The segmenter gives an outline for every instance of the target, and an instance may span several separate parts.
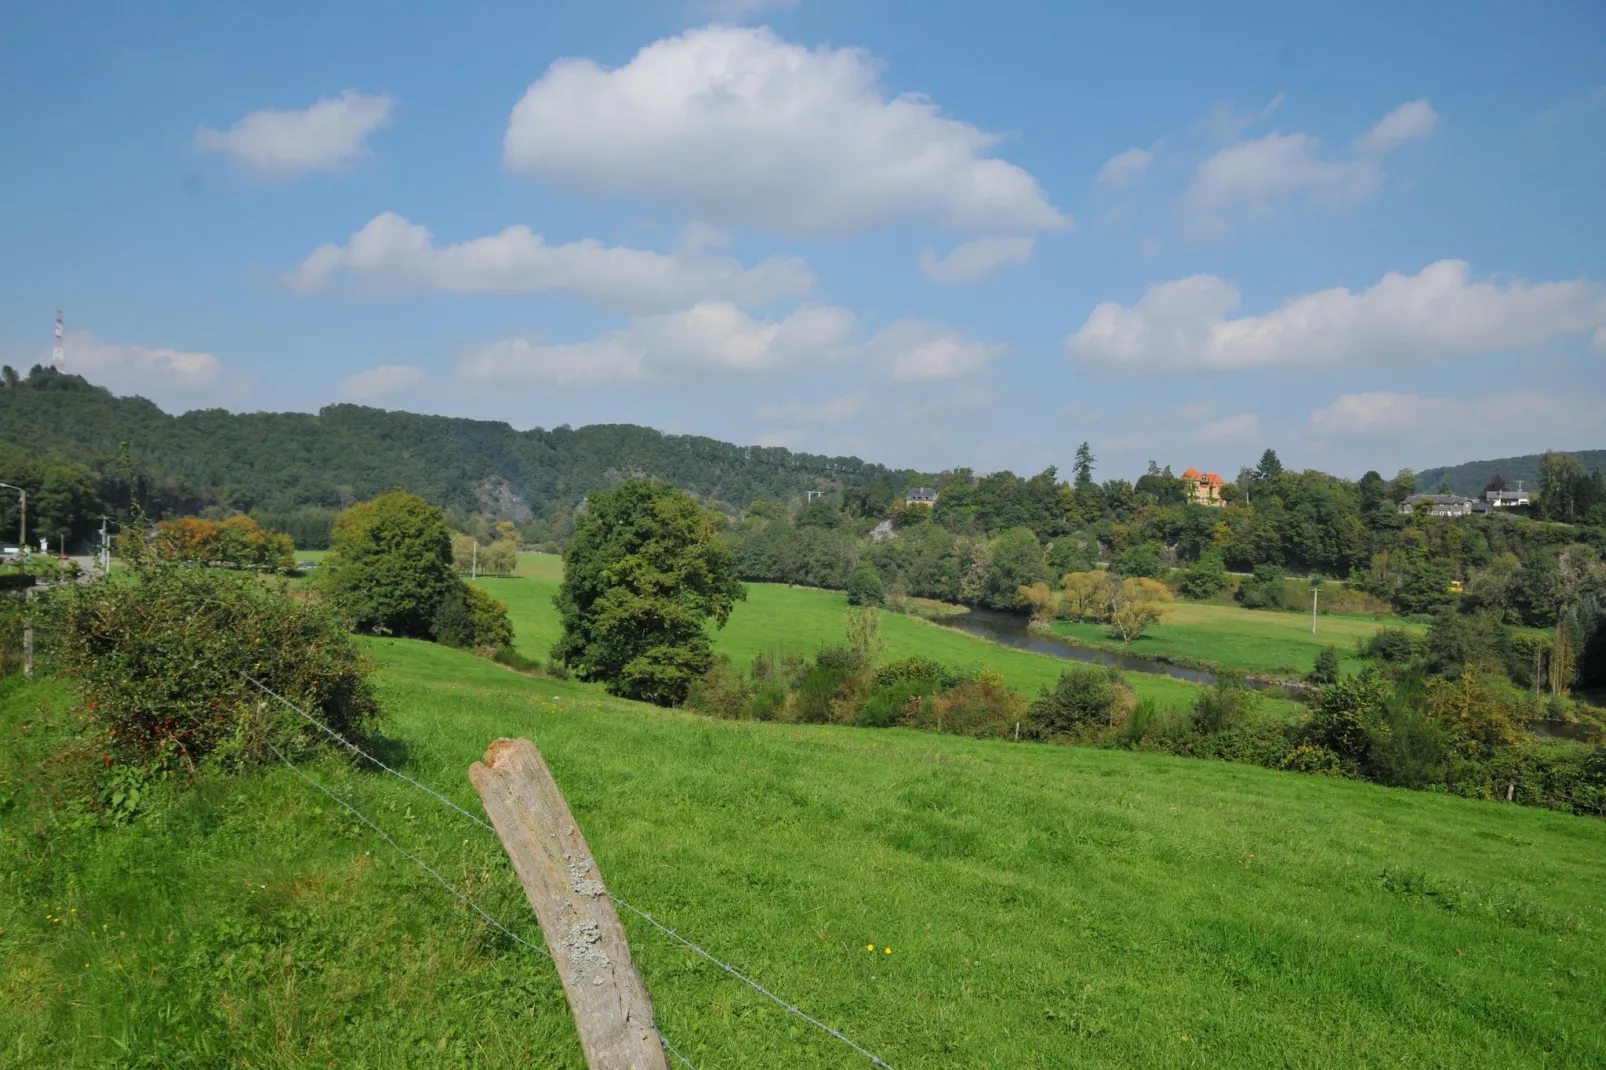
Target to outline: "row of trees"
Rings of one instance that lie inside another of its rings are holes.
[[[294,544],[289,535],[264,530],[255,520],[243,515],[236,515],[219,522],[191,517],[157,523],[152,543],[154,552],[164,559],[189,563],[274,572],[289,572],[295,568]]]

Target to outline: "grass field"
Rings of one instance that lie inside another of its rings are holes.
[[[1168,606],[1163,622],[1143,637],[1124,647],[1110,638],[1107,626],[1059,620],[1053,624],[1054,632],[1083,643],[1141,655],[1161,655],[1191,659],[1245,672],[1302,675],[1310,670],[1321,648],[1335,645],[1345,671],[1357,671],[1362,663],[1355,653],[1356,640],[1366,638],[1382,627],[1404,627],[1422,633],[1426,627],[1396,619],[1335,614],[1318,616],[1316,633],[1312,635],[1309,615],[1204,603],[1178,602]]]
[[[1159,755],[969,740],[911,732],[725,722],[613,701],[591,687],[520,676],[464,653],[409,641],[370,640],[380,694],[391,715],[383,751],[414,776],[477,809],[464,769],[498,735],[529,736],[545,753],[613,889],[899,1067],[1591,1067],[1606,1064],[1606,824],[1561,814]],[[97,831],[45,802],[67,765],[52,760],[73,720],[60,685],[44,682],[0,695],[0,1066],[582,1067],[551,963],[490,933],[429,878],[285,768],[201,783],[130,827]],[[863,1067],[866,1062],[625,914],[624,923],[665,1033],[698,1068]],[[497,915],[532,933],[533,921],[495,840],[402,783],[325,759],[306,768]]]
[[[825,644],[843,642],[846,595],[838,592],[771,584],[749,583],[747,601],[738,603],[726,626],[713,634],[714,649],[744,668],[757,654],[778,649],[811,654]],[[1067,664],[1064,660],[1008,648],[914,618],[882,612],[881,629],[888,660],[919,655],[960,667],[986,665],[1003,674],[1012,686],[1030,697],[1054,683]],[[550,599],[561,580],[561,559],[551,555],[521,555],[517,577],[480,580],[478,584],[506,603],[515,629],[515,645],[523,654],[544,659],[560,633],[559,619]],[[1186,706],[1197,692],[1194,685],[1161,677],[1130,674],[1128,680],[1140,696],[1152,698],[1162,706]],[[1292,712],[1294,704],[1268,697],[1265,707]]]

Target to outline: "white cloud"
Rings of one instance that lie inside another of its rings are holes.
[[[154,386],[167,388],[194,389],[209,385],[219,378],[221,363],[211,353],[185,352],[172,349],[99,342],[89,331],[74,331],[66,335],[64,342],[67,370],[97,382],[124,385],[137,389]]]
[[[1223,278],[1201,275],[1155,285],[1130,309],[1112,301],[1099,304],[1067,343],[1071,356],[1134,370],[1153,368],[1232,369],[1260,366],[1309,366],[1442,357],[1536,345],[1557,337],[1590,333],[1606,321],[1606,287],[1581,280],[1543,283],[1472,281],[1465,261],[1441,260],[1412,275],[1388,273],[1377,284],[1358,292],[1340,287],[1294,297],[1268,315],[1228,318],[1241,302],[1237,288]]]
[[[807,435],[804,430],[795,428],[774,431],[761,435],[757,440],[756,444],[762,447],[776,447],[794,449],[801,445]]]
[[[1427,137],[1435,130],[1439,117],[1427,98],[1404,103],[1386,115],[1369,131],[1353,144],[1358,152],[1374,154],[1386,152],[1407,142]]]
[[[887,365],[892,378],[901,381],[917,381],[958,378],[980,371],[989,361],[1007,351],[1008,347],[1002,344],[972,340],[945,326],[907,319],[898,321],[877,332],[864,347],[866,355]]]
[[[1406,141],[1429,135],[1438,118],[1425,98],[1395,108],[1355,143],[1358,155],[1347,159],[1323,159],[1321,141],[1307,134],[1272,131],[1261,137],[1224,146],[1199,166],[1181,203],[1188,230],[1196,235],[1219,235],[1238,219],[1263,217],[1296,201],[1330,209],[1346,207],[1375,196],[1383,184],[1382,154]]]
[[[515,172],[595,193],[656,197],[688,207],[699,219],[805,236],[851,233],[910,219],[963,231],[1021,233],[1067,226],[1029,172],[990,155],[1000,138],[945,116],[925,97],[909,94],[888,98],[879,84],[877,62],[858,48],[806,48],[781,40],[771,30],[715,25],[656,41],[619,69],[605,70],[589,59],[560,59],[532,84],[512,111],[504,142],[504,164]]]
[[[1320,159],[1320,141],[1306,134],[1272,132],[1263,137],[1230,145],[1216,152],[1198,168],[1184,197],[1184,210],[1191,220],[1191,229],[1198,233],[1219,233],[1226,228],[1229,218],[1239,215],[1261,217],[1301,195],[1327,207],[1338,207],[1371,197],[1381,186],[1382,172],[1374,160],[1365,158],[1342,161]]]
[[[355,400],[371,400],[395,394],[417,386],[425,380],[426,374],[422,368],[409,365],[381,365],[347,377],[342,384],[342,394]]]
[[[459,363],[461,376],[477,381],[548,382],[566,386],[662,380],[679,371],[706,369],[730,372],[761,372],[838,360],[846,356],[855,318],[847,310],[808,305],[777,321],[757,321],[729,303],[706,302],[677,313],[637,318],[626,328],[586,342],[554,345],[523,338],[500,341]]]
[[[1448,455],[1457,450],[1479,450],[1484,456],[1545,449],[1561,441],[1580,440],[1598,434],[1601,399],[1582,396],[1553,396],[1522,390],[1462,399],[1386,392],[1347,394],[1309,415],[1309,429],[1318,435],[1349,439],[1366,438],[1429,443]]]
[[[703,228],[686,233],[681,252],[669,254],[605,245],[591,239],[551,246],[524,226],[509,227],[497,235],[437,247],[427,229],[393,213],[382,213],[356,232],[345,246],[326,244],[313,251],[287,280],[292,287],[305,291],[324,289],[347,277],[360,287],[380,292],[425,289],[459,292],[566,292],[624,312],[643,313],[684,307],[698,300],[725,300],[748,306],[809,292],[814,281],[806,264],[794,257],[771,257],[749,268],[733,258],[703,255],[700,251],[719,237]]]
[[[365,95],[348,90],[336,98],[325,98],[302,110],[261,109],[245,116],[223,133],[203,126],[194,139],[198,150],[223,152],[237,164],[265,178],[290,180],[318,170],[342,170],[367,153],[367,137],[388,122],[395,102],[389,95]]]
[[[1145,173],[1154,160],[1154,153],[1150,150],[1135,147],[1114,156],[1103,165],[1095,177],[1096,184],[1114,189],[1123,189],[1129,186]]]
[[[1199,431],[1198,440],[1205,445],[1247,440],[1257,440],[1264,437],[1264,431],[1258,416],[1252,413],[1243,413],[1206,423]]]
[[[919,259],[921,271],[928,279],[943,285],[963,285],[981,281],[1007,265],[1023,264],[1029,261],[1034,247],[1034,238],[1030,236],[982,237],[960,243],[944,257],[938,258],[930,247],[923,249]]]
[[[831,398],[819,403],[792,402],[772,404],[761,407],[755,413],[756,418],[762,420],[782,420],[812,423],[839,423],[852,418],[862,411],[868,400],[868,392],[858,391],[853,393]]]
[[[1277,93],[1260,109],[1253,111],[1239,111],[1232,100],[1222,100],[1214,102],[1205,116],[1195,122],[1192,128],[1194,133],[1218,142],[1225,143],[1235,141],[1252,125],[1267,118],[1279,108],[1284,100],[1283,94]]]

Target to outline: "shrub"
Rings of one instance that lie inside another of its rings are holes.
[[[1257,566],[1250,578],[1241,582],[1236,596],[1244,608],[1280,608],[1282,603],[1282,591],[1284,584],[1284,573],[1280,566],[1267,564]]]
[[[1225,589],[1229,581],[1221,556],[1214,553],[1207,553],[1181,575],[1177,588],[1183,596],[1196,600],[1210,599]]]
[[[1415,634],[1403,628],[1381,628],[1360,645],[1360,652],[1363,657],[1392,664],[1402,664],[1412,660],[1420,653],[1421,645]]]
[[[1010,736],[1025,718],[1027,704],[1020,695],[1007,687],[1001,675],[989,669],[983,669],[972,679],[964,681],[953,688],[910,703],[905,720],[910,726],[951,734],[999,738]]]
[[[1360,765],[1365,763],[1373,737],[1383,723],[1392,695],[1389,684],[1374,667],[1369,666],[1358,675],[1344,677],[1320,690],[1309,721],[1309,730],[1315,741],[1325,746],[1345,762]]]
[[[945,690],[956,686],[965,676],[932,659],[914,656],[887,663],[875,672],[874,683],[879,687],[889,687],[899,683],[916,681],[934,683],[937,690]]]
[[[1340,665],[1337,651],[1334,646],[1328,645],[1319,652],[1312,670],[1306,674],[1305,679],[1308,683],[1324,686],[1336,682],[1340,674]]]
[[[743,719],[752,713],[752,690],[744,676],[733,667],[728,657],[719,656],[703,676],[693,683],[687,694],[685,707],[726,719]]]
[[[815,667],[804,676],[792,698],[792,712],[795,719],[803,723],[826,723],[832,720],[833,704],[839,692],[852,676],[851,669],[826,666],[817,660]]]
[[[1295,747],[1284,756],[1278,767],[1284,770],[1300,772],[1320,776],[1343,776],[1343,771],[1338,756],[1321,744],[1302,744]]]
[[[1161,570],[1160,558],[1157,547],[1149,543],[1132,545],[1116,556],[1111,565],[1111,571],[1126,577],[1143,578],[1152,578],[1158,576]]]
[[[42,607],[55,653],[74,682],[91,722],[101,731],[108,759],[137,765],[191,768],[213,754],[237,764],[268,760],[267,742],[292,752],[324,738],[244,678],[247,673],[344,736],[361,734],[380,714],[363,676],[366,664],[339,618],[317,603],[291,596],[287,590],[255,576],[161,561],[135,546],[129,556],[130,573],[116,580],[57,588]]]
[[[1191,723],[1195,730],[1206,735],[1222,732],[1242,726],[1259,702],[1259,696],[1239,678],[1228,674],[1219,675],[1213,685],[1201,689],[1194,701],[1191,713]]]
[[[512,643],[513,629],[504,604],[482,589],[459,583],[443,600],[432,623],[432,638],[444,645],[467,648],[489,647],[496,648],[505,647]]]
[[[527,657],[510,645],[501,645],[495,649],[492,655],[492,660],[520,672],[540,674],[544,672],[544,667],[539,659]]]
[[[1445,783],[1456,754],[1458,740],[1454,728],[1428,716],[1418,702],[1395,702],[1385,713],[1382,721],[1371,730],[1366,772],[1369,778],[1386,785],[1417,789]]]
[[[873,564],[863,560],[854,570],[849,579],[846,592],[848,603],[853,606],[878,606],[883,603],[885,592],[881,577]]]
[[[912,702],[916,702],[943,690],[937,680],[929,678],[912,678],[875,686],[859,710],[857,724],[867,727],[886,727],[899,723]]]
[[[1050,738],[1064,736],[1082,736],[1093,730],[1111,726],[1126,707],[1130,694],[1119,671],[1090,667],[1071,667],[1063,670],[1053,690],[1045,689],[1027,710],[1027,718],[1033,738]]]

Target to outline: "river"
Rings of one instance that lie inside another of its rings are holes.
[[[1196,684],[1210,685],[1216,682],[1216,675],[1208,671],[1180,666],[1146,657],[1108,652],[1079,646],[1058,638],[1034,634],[1029,630],[1027,618],[1019,615],[972,608],[968,613],[937,619],[937,623],[989,641],[1015,648],[1067,660],[1117,667],[1125,671],[1161,675]],[[1303,698],[1303,689],[1288,687],[1274,681],[1250,679],[1245,682],[1252,688],[1283,692],[1292,698]]]

